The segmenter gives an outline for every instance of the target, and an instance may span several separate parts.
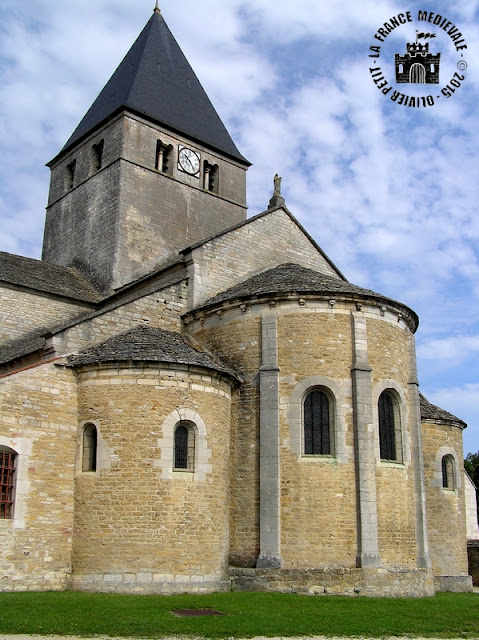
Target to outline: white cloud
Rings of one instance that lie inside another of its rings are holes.
[[[430,393],[427,397],[430,402],[446,409],[451,413],[459,417],[467,423],[468,427],[463,433],[464,445],[464,455],[470,452],[475,452],[479,451],[479,382],[456,387],[443,388]]]

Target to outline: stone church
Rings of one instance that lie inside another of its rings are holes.
[[[462,434],[464,422],[427,401],[418,390],[414,336],[419,323],[415,312],[403,304],[349,282],[287,208],[276,176],[268,209],[246,218],[246,174],[249,163],[237,149],[157,8],[141,34],[63,148],[52,161],[42,260],[0,253],[1,338],[0,367],[0,591],[71,589],[139,593],[205,592],[230,589],[270,589],[311,593],[410,596],[432,595],[436,590],[471,590],[467,566]]]

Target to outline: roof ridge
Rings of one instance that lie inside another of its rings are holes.
[[[160,11],[156,12],[156,6],[152,13],[154,14],[150,18],[137,39],[148,29],[145,39],[146,39],[145,44],[141,52],[138,63],[138,68],[140,68],[141,63],[145,55],[147,47],[148,41],[151,36],[152,27],[156,16],[158,20],[164,20],[162,16]],[[129,100],[139,79],[138,77],[138,73],[136,73],[131,84],[127,95],[124,103],[128,103]],[[126,57],[126,56],[119,65],[121,65]],[[130,49],[126,55],[128,55],[131,49]]]

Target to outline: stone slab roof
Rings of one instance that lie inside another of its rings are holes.
[[[226,374],[239,380],[238,375],[218,358],[204,350],[187,337],[179,333],[145,326],[138,326],[101,343],[67,358],[67,366],[75,367],[110,362],[158,362],[179,364],[202,367]]]
[[[424,395],[420,393],[420,405],[421,419],[452,423],[463,428],[467,427],[466,423],[452,414],[429,402]]]
[[[168,27],[159,10],[155,10],[151,18],[123,60],[90,108],[60,153],[64,153],[116,114],[126,109],[152,120],[188,137],[226,154],[244,164],[250,164],[239,152],[199,81]]]
[[[44,292],[82,302],[95,303],[101,299],[99,293],[73,268],[60,266],[37,260],[0,251],[0,281],[10,284],[29,288],[39,292]]]
[[[228,301],[247,299],[277,294],[295,293],[300,294],[315,294],[329,296],[339,295],[354,296],[362,298],[370,298],[402,308],[411,316],[417,327],[418,321],[417,314],[403,304],[370,290],[359,287],[344,280],[323,274],[296,264],[284,264],[263,272],[215,296],[194,310],[196,311]]]

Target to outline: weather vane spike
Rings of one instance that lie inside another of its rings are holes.
[[[156,0],[154,11],[155,12],[161,13],[161,10],[159,9],[158,0]]]

